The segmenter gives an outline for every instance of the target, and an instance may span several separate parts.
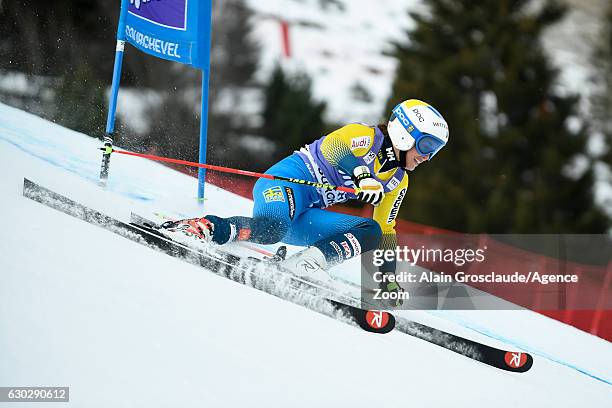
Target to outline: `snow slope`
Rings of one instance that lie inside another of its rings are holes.
[[[247,0],[248,5],[257,13],[254,19],[254,35],[261,47],[260,65],[258,75],[262,80],[267,78],[275,64],[280,63],[285,69],[307,72],[313,80],[313,95],[327,103],[327,120],[347,123],[356,121],[376,124],[384,116],[383,109],[391,91],[391,80],[394,76],[397,62],[385,53],[392,50],[391,41],[404,41],[404,30],[412,27],[414,23],[408,15],[408,10],[419,11],[423,8],[420,0],[379,0],[375,2],[364,0],[341,1],[340,7],[330,2],[315,0]],[[291,58],[282,58],[283,54],[279,19],[288,22],[291,47]],[[372,97],[370,101],[357,99],[352,90],[357,83]]]
[[[391,81],[395,74],[397,61],[388,55],[394,41],[406,42],[405,30],[414,28],[414,22],[407,12],[425,12],[426,7],[421,0],[379,0],[375,2],[367,0],[334,1],[318,0],[247,0],[248,5],[257,13],[254,19],[254,35],[261,47],[259,76],[266,79],[274,65],[279,62],[286,68],[306,71],[313,79],[313,93],[319,99],[328,103],[328,120],[342,122],[361,121],[373,123],[387,116],[382,110],[391,92]],[[559,91],[589,96],[593,90],[588,78],[594,73],[591,58],[593,39],[598,37],[601,24],[601,12],[605,7],[606,0],[561,0],[570,7],[565,18],[544,32],[542,40],[544,48],[560,71],[558,85]],[[283,58],[281,35],[278,19],[289,22],[292,54],[291,59]],[[372,101],[368,102],[357,100],[351,90],[357,82],[371,94]],[[540,2],[534,2],[533,7],[539,7]]]
[[[413,319],[495,345],[528,350],[536,357],[533,369],[525,374],[505,373],[401,333],[374,335],[168,257],[20,196],[24,176],[115,217],[128,219],[130,211],[149,212],[158,210],[187,215],[204,213],[249,214],[250,201],[208,185],[208,199],[202,208],[195,199],[195,179],[143,159],[112,157],[110,186],[106,192],[96,186],[99,163],[98,142],[0,103],[0,212],[3,216],[0,247],[0,386],[71,386],[71,405],[80,407],[247,406],[377,406],[466,407],[494,405],[498,407],[573,406],[612,406],[612,348],[610,343],[529,311],[485,312],[403,312]]]

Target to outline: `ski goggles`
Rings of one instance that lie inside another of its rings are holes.
[[[390,120],[396,127],[401,127],[407,134],[412,141],[406,150],[408,150],[415,146],[417,151],[421,156],[429,155],[428,161],[445,146],[446,142],[445,142],[437,137],[428,133],[423,133],[410,123],[406,126],[403,122],[396,117],[395,113],[392,113]]]
[[[444,147],[445,143],[441,140],[432,135],[428,134],[422,134],[419,138],[415,140],[417,152],[422,155],[429,155],[429,160],[438,152]]]

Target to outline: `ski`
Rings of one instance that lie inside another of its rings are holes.
[[[423,324],[398,317],[397,319],[396,330],[401,332],[418,338],[493,367],[510,372],[523,373],[531,369],[534,361],[532,356],[527,352],[509,351],[491,346],[440,330]]]
[[[361,328],[369,332],[384,334],[392,331],[395,326],[395,317],[389,312],[364,309],[332,299],[325,298],[337,311],[345,313],[350,316]],[[176,242],[169,237],[165,236],[160,230],[159,224],[135,213],[131,213],[130,224],[147,231],[151,234]],[[275,268],[285,274],[289,275],[291,279],[298,280],[300,283],[308,285],[317,285],[316,283],[305,280],[286,271],[274,264],[267,264],[268,267]],[[250,258],[251,262],[258,263],[263,261],[259,259]],[[202,251],[202,248],[190,247],[194,252]],[[278,252],[283,252],[282,259],[287,248],[281,247]],[[240,267],[237,263],[235,267]],[[316,287],[321,288],[321,286]]]
[[[533,366],[533,358],[529,353],[508,351],[500,349],[437,329],[420,323],[400,318],[396,319],[390,312],[374,312],[336,302],[330,301],[336,307],[344,310],[351,314],[356,321],[364,330],[378,332],[377,329],[381,327],[387,327],[387,319],[391,320],[389,331],[394,327],[401,332],[418,338],[494,367],[503,370],[520,373],[528,371]],[[131,223],[149,227],[154,231],[159,228],[159,224],[135,213],[131,213]]]
[[[217,250],[207,252],[178,243],[152,231],[154,228],[121,221],[90,208],[24,178],[23,195],[28,198],[156,250],[190,263],[207,268],[217,274],[319,312],[348,323],[355,323],[365,330],[376,333],[386,333],[395,330],[426,341],[495,368],[511,372],[520,373],[527,372],[533,365],[533,358],[529,353],[509,351],[494,347],[440,330],[414,321],[399,317],[385,311],[366,310],[337,299],[328,298],[321,294],[321,290],[328,290],[294,276],[265,266],[258,268],[258,263],[249,262],[237,256]],[[277,285],[278,280],[288,279],[289,284],[284,286]],[[349,302],[355,299],[349,298],[344,300]]]
[[[520,373],[528,371],[533,364],[533,357],[527,353],[502,350],[491,346],[433,328],[417,322],[399,318],[397,325],[393,315],[389,314],[396,329],[401,332],[418,338],[494,367],[508,371]],[[367,331],[374,323],[383,324],[387,316],[370,314],[362,309],[354,308],[352,312],[353,318],[358,321],[359,325]],[[131,223],[148,226],[155,229],[159,229],[159,224],[136,213],[131,213]]]
[[[24,178],[23,196],[94,225],[101,227],[123,237],[174,257],[205,268],[227,278],[303,306],[341,321],[356,324],[364,330],[374,333],[384,334],[392,331],[395,325],[395,319],[390,313],[366,310],[362,309],[355,305],[347,304],[346,301],[356,301],[351,298],[340,296],[333,296],[333,293],[321,294],[326,288],[298,278],[261,263],[242,259],[237,256],[217,249],[206,251],[174,241],[162,234],[150,225],[123,222],[86,206]],[[283,278],[289,280],[283,286]]]

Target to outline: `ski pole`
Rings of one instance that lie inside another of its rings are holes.
[[[193,162],[140,153],[137,153],[121,150],[114,149],[109,146],[98,149],[105,151],[106,154],[115,153],[144,158],[159,161],[185,165],[194,167],[198,167],[216,171],[266,179],[285,181],[297,184],[307,185],[312,187],[328,189],[351,193],[357,195],[358,191],[353,188],[342,186],[335,186],[330,184],[314,182],[306,180],[273,175],[249,171],[214,165]]]

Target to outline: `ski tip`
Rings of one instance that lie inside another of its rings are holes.
[[[396,322],[395,318],[391,313],[384,311],[376,311],[363,309],[359,308],[335,301],[331,300],[329,301],[336,309],[344,311],[353,318],[353,319],[363,330],[374,333],[383,334],[391,332],[395,327]]]
[[[505,366],[503,368],[508,371],[517,372],[521,373],[529,370],[533,365],[533,358],[530,354],[523,352],[515,352],[509,351],[504,353],[504,362]]]
[[[378,333],[383,334],[388,333],[394,329],[395,325],[395,317],[391,313],[384,311],[366,311],[364,318],[366,325],[361,325],[361,327],[370,332]]]

